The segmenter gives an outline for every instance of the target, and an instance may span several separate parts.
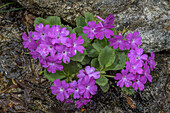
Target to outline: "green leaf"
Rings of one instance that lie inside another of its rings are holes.
[[[85,20],[87,24],[89,21],[93,21],[93,14],[89,12],[85,12],[84,14],[85,16]]]
[[[86,47],[87,55],[90,57],[95,58],[93,57],[98,57],[99,53],[95,50],[97,49],[94,49],[92,45],[90,45]]]
[[[99,63],[98,58],[93,58],[95,59],[92,59],[91,63],[91,67],[99,68]]]
[[[67,74],[67,78],[63,79],[67,82],[65,83],[69,83],[73,81],[75,79],[73,79],[75,76],[75,74],[70,75],[68,76]]]
[[[45,77],[50,81],[52,81],[52,82],[57,79],[59,79],[62,80],[60,79],[66,78],[66,77],[63,72],[64,71],[58,71],[57,69],[56,73],[49,73],[45,68],[44,73]]]
[[[91,41],[88,37],[87,39],[87,34],[83,34],[85,33],[79,35],[83,37],[81,38],[84,39],[84,43],[81,45],[84,47],[88,46],[91,42]]]
[[[68,25],[63,26],[67,28],[68,31],[69,29],[70,33],[74,33],[73,29],[71,29],[73,28]]]
[[[94,19],[95,23],[99,23],[99,20],[101,23],[101,20],[97,18],[97,17],[96,13],[93,18],[93,21]]]
[[[23,53],[26,54],[31,54],[29,52],[25,52],[27,53]]]
[[[100,75],[101,74],[105,75],[106,73],[106,71],[100,71]]]
[[[77,51],[76,55],[70,58],[71,60],[75,61],[82,62],[86,54],[86,53],[85,49],[83,54],[81,54],[81,53]]]
[[[69,75],[73,74],[78,73],[78,72],[82,67],[79,63],[74,61],[70,61],[70,63],[68,64],[63,63],[63,68],[64,72],[68,74]]]
[[[85,47],[90,44],[91,41],[88,37],[87,39],[87,34],[84,34],[83,31],[83,27],[79,26],[73,29],[75,32],[77,36],[82,36],[83,40],[84,38],[84,43],[81,45]]]
[[[112,65],[106,68],[106,72],[108,70],[120,70],[124,68],[126,64],[125,63],[127,60],[127,54],[126,56],[125,52],[121,51],[123,52],[120,52],[116,51],[116,56],[115,60],[112,64]]]
[[[99,78],[95,80],[96,84],[98,84],[100,86],[104,86],[108,83],[108,79],[104,76],[100,74],[100,78]]]
[[[44,72],[45,71],[40,71],[39,75],[43,74]]]
[[[69,29],[70,32],[68,37],[70,37],[71,32],[72,33],[74,33],[76,32],[72,29],[73,28],[68,25],[65,25],[61,24],[60,26],[61,28],[66,27],[68,31]]]
[[[80,34],[83,34],[83,27],[79,26],[78,26],[75,28],[74,29],[78,37]]]
[[[118,35],[118,33],[116,29],[114,28],[110,29],[114,32],[114,35]]]
[[[105,93],[109,90],[109,86],[110,87],[108,83],[104,86],[100,86],[101,90]]]
[[[89,64],[91,59],[91,58],[87,56],[86,55],[81,63],[83,65]]]
[[[34,26],[40,23],[42,23],[44,25],[50,24],[49,23],[47,20],[40,17],[37,17],[34,21]]]
[[[50,26],[55,25],[61,25],[61,22],[60,17],[56,16],[48,16],[46,19],[48,22]]]
[[[91,41],[88,37],[87,39],[87,34],[84,34],[83,31],[83,27],[79,26],[73,29],[77,36],[82,36],[83,40],[84,38],[84,43],[81,45],[85,47],[90,44]]]
[[[86,26],[85,18],[82,16],[78,16],[76,19],[76,25],[78,26],[82,26],[82,27]]]
[[[115,50],[109,47],[110,46],[105,46],[107,47],[103,48],[99,54],[98,60],[100,65],[101,65],[105,68],[109,66],[114,62],[115,58]]]
[[[92,45],[95,49],[99,52],[105,47],[109,44],[107,44],[107,39],[104,38],[103,40],[96,39]]]

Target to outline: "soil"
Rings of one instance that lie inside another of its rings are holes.
[[[153,77],[153,82],[145,85],[144,91],[138,91],[131,95],[126,95],[121,91],[120,87],[116,87],[116,81],[113,79],[109,79],[110,88],[108,92],[104,94],[99,87],[97,93],[92,99],[92,101],[81,109],[76,109],[76,106],[73,104],[64,104],[56,100],[55,96],[51,93],[50,89],[51,83],[44,77],[43,73],[39,74],[42,70],[41,65],[28,54],[28,50],[24,49],[22,42],[22,32],[33,30],[33,22],[36,17],[37,16],[32,14],[28,10],[22,9],[23,10],[4,12],[6,13],[0,13],[0,85],[0,112],[3,113],[23,112],[30,113],[70,113],[74,112],[79,113],[139,113],[170,113],[170,107],[169,103],[170,93],[170,76],[169,78],[170,70],[170,51],[163,51],[155,54],[156,67],[151,74]],[[6,10],[14,8],[18,8],[22,7],[17,3],[12,4],[1,8],[0,10]],[[3,1],[1,6],[6,3],[8,3],[11,1]]]

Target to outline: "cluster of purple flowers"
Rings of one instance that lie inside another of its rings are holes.
[[[120,35],[114,35],[114,34],[113,30],[110,29],[114,28],[114,19],[115,19],[113,15],[111,13],[105,20],[98,16],[96,17],[102,21],[98,21],[100,22],[96,24],[94,21],[90,22],[89,20],[88,25],[89,26],[85,26],[83,27],[83,31],[86,35],[87,33],[87,38],[90,38],[91,40],[95,37],[97,39],[101,40],[105,37],[109,39],[108,41],[110,42],[110,46],[113,46],[114,49],[117,49],[118,47],[122,50],[129,50],[130,48],[133,49],[137,47],[139,46],[137,45],[142,45],[142,41],[141,43],[142,38],[138,36],[140,35],[139,34],[136,30],[132,35],[132,33],[128,34],[126,38],[128,40],[124,40],[120,33],[118,34]],[[111,38],[112,35],[113,37],[113,34],[115,38]]]
[[[119,46],[120,50],[129,50],[130,48],[133,49],[137,48],[139,45],[142,45],[142,39],[143,38],[139,37],[139,32],[135,31],[133,32],[135,33],[129,33],[126,37],[127,40],[124,40],[122,35],[121,37],[121,33],[118,34],[120,35],[115,35],[114,37],[116,38],[111,38],[109,39],[110,45],[111,46],[115,49],[117,49]]]
[[[83,28],[83,32],[86,34],[88,34],[87,37],[88,38],[92,39],[91,40],[95,37],[97,39],[101,40],[105,37],[109,39],[110,37],[114,35],[114,33],[111,29],[115,26],[113,25],[114,23],[114,19],[115,19],[113,15],[111,13],[105,20],[98,16],[96,17],[102,21],[98,21],[100,22],[96,24],[95,21],[90,22],[89,20],[88,25],[89,26],[84,26]]]
[[[132,86],[136,91],[139,87],[139,90],[143,90],[144,88],[144,84],[146,83],[147,79],[151,82],[152,82],[152,77],[150,74],[150,70],[154,70],[152,69],[155,68],[155,63],[154,59],[155,55],[152,51],[151,56],[149,59],[147,54],[143,54],[143,49],[138,47],[141,45],[142,45],[142,39],[139,35],[139,32],[135,31],[133,32],[135,33],[130,33],[126,36],[126,40],[122,38],[124,37],[119,33],[119,35],[115,35],[114,34],[115,33],[111,30],[114,26],[114,17],[111,13],[105,20],[98,16],[96,17],[102,21],[96,24],[94,21],[90,22],[89,20],[88,25],[88,26],[83,27],[83,31],[85,34],[89,34],[86,36],[91,39],[95,38],[101,40],[105,37],[109,39],[110,45],[111,46],[115,49],[120,48],[120,50],[127,50],[131,49],[129,55],[128,53],[129,60],[130,61],[126,62],[126,69],[121,71],[121,73],[117,73],[114,79],[116,80],[120,80],[117,83],[118,86],[123,87],[125,84],[125,87],[129,87]],[[113,36],[115,37],[113,38],[110,37]],[[149,67],[148,65],[149,63]]]
[[[112,29],[114,26],[114,17],[111,13],[105,20],[98,16],[96,17],[101,20],[96,25],[95,21],[88,22],[88,26],[83,26],[83,33],[87,34],[87,38],[94,39],[94,38],[101,40],[105,37],[107,38],[114,50],[115,49],[120,48],[120,50],[130,50],[128,55],[129,61],[126,62],[126,69],[121,69],[121,73],[117,73],[114,79],[119,80],[117,83],[118,86],[123,87],[123,86],[128,87],[132,86],[136,91],[138,88],[142,91],[144,89],[144,85],[147,81],[152,82],[152,77],[150,74],[150,70],[154,70],[152,69],[155,68],[155,63],[154,59],[156,55],[152,52],[149,58],[147,54],[143,54],[143,49],[138,47],[142,44],[142,39],[137,31],[134,31],[134,33],[129,33],[124,40],[119,32],[119,35],[115,35]],[[54,73],[58,70],[62,71],[63,69],[62,62],[66,63],[70,63],[70,57],[73,57],[77,51],[82,54],[85,49],[82,45],[84,41],[81,36],[76,37],[75,33],[70,33],[66,27],[62,27],[62,28],[58,25],[50,27],[50,25],[44,25],[41,23],[35,26],[35,32],[30,31],[28,37],[24,32],[22,37],[24,41],[23,42],[24,48],[28,48],[29,52],[35,60],[38,58],[41,65],[45,68],[47,68],[48,72]],[[100,78],[100,71],[95,71],[95,67],[86,66],[85,69],[80,70],[77,75],[78,81],[74,80],[70,83],[66,83],[66,81],[57,79],[54,82],[54,86],[51,86],[51,90],[54,95],[56,95],[56,99],[62,102],[70,103],[68,102],[74,103],[70,100],[71,94],[75,100],[76,98],[75,106],[76,104],[78,109],[85,105],[89,102],[93,95],[95,95],[97,90],[97,86],[94,80]],[[114,35],[114,38],[110,37]]]
[[[90,100],[92,97],[92,95],[95,95],[97,90],[97,85],[95,85],[95,79],[98,79],[100,76],[100,72],[98,71],[95,72],[95,68],[93,67],[87,66],[86,65],[85,70],[80,70],[78,75],[76,76],[80,79],[78,81],[74,80],[74,81],[70,83],[66,83],[64,79],[61,83],[59,79],[58,79],[54,81],[54,86],[51,86],[52,93],[55,95],[56,95],[56,99],[62,102],[69,102],[74,103],[70,100],[69,99],[70,95],[73,94],[73,98],[76,99],[80,99],[76,101],[75,105],[77,105],[77,108],[81,108],[82,106],[87,104]]]
[[[80,36],[76,38],[76,35],[73,33],[70,34],[70,38],[68,37],[70,32],[68,31],[66,27],[61,28],[59,25],[54,25],[50,28],[49,24],[44,26],[41,22],[40,24],[35,26],[35,32],[30,31],[28,37],[24,32],[22,37],[24,41],[23,42],[24,48],[28,48],[30,51],[30,53],[34,59],[39,59],[39,61],[44,68],[47,68],[48,72],[55,73],[57,69],[58,70],[62,71],[63,67],[63,66],[59,64],[63,62],[62,61],[65,63],[70,62],[70,57],[73,57],[76,53],[78,51],[82,54],[84,49],[86,49],[82,46],[80,45],[84,43],[84,39]]]
[[[127,40],[128,41],[124,44],[129,43],[129,47],[127,48],[131,48],[131,49],[128,55],[129,61],[126,62],[126,69],[124,69],[120,72],[122,73],[117,73],[115,77],[113,78],[116,80],[120,80],[117,83],[118,86],[123,87],[125,84],[125,87],[129,87],[132,86],[136,91],[138,88],[142,91],[144,89],[144,85],[147,81],[148,78],[149,82],[152,82],[152,76],[150,74],[150,70],[154,70],[152,69],[155,68],[155,64],[154,57],[155,59],[155,55],[152,51],[150,58],[149,56],[149,59],[147,54],[143,54],[143,49],[138,47],[138,46],[142,44],[141,40],[143,39],[140,37],[139,38],[139,34],[136,30],[134,33],[131,33],[126,36]],[[122,48],[123,44],[120,44],[120,43],[116,45],[118,45],[120,49]],[[115,44],[113,47],[114,48]],[[149,67],[148,65],[149,63]]]

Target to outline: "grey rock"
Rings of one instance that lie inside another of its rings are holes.
[[[115,22],[116,27],[118,30],[122,30],[124,28],[128,29],[128,32],[136,30],[139,31],[143,39],[143,42],[142,49],[143,47],[145,52],[150,52],[152,51],[157,52],[170,49],[170,43],[169,45],[170,37],[169,39],[170,33],[170,24],[168,23],[170,19],[169,14],[170,13],[169,9],[168,0],[118,0],[83,0],[17,0],[20,4],[31,12],[37,15],[38,16],[43,16],[56,15],[60,17],[65,21],[71,24],[71,25],[75,25],[75,20],[78,15],[83,15],[84,12],[88,11],[92,13],[100,16],[104,18],[110,14],[110,12],[114,14],[116,19]]]
[[[168,10],[168,3],[165,1],[155,1],[157,2],[151,1],[153,2],[145,1],[138,1],[129,7],[125,10],[117,14],[116,13],[117,25],[116,27],[121,30],[124,28],[122,27],[124,27],[130,31],[128,32],[136,30],[141,34],[139,35],[143,38],[142,42],[143,42],[142,47],[142,49],[143,47],[145,52],[149,52],[153,51],[156,52],[168,49],[170,49],[170,33],[169,28],[170,24],[168,23],[170,19],[168,16],[170,12]]]

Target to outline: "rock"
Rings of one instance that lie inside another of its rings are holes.
[[[170,26],[168,22],[170,18],[168,15],[170,12],[168,11],[169,9],[168,0],[157,0],[153,1],[143,0],[145,1],[137,0],[118,0],[120,1],[114,0],[95,0],[97,1],[91,0],[45,0],[17,0],[20,4],[31,12],[37,15],[41,16],[56,15],[60,17],[65,21],[71,24],[71,25],[75,25],[75,20],[78,15],[83,15],[83,11],[84,12],[88,11],[98,15],[104,18],[110,14],[110,12],[114,14],[116,18],[115,22],[117,30],[123,30],[121,29],[126,28],[130,31],[138,30],[143,39],[143,42],[142,49],[143,47],[145,52],[150,52],[152,51],[157,52],[170,49],[170,44],[169,46],[170,37],[169,39],[170,34],[169,29],[170,31]]]
[[[168,22],[168,21],[170,18],[168,16],[169,12],[168,11],[168,4],[166,1],[162,1],[156,0],[158,1],[136,1],[132,4],[125,10],[116,14],[117,24],[117,26],[116,27],[121,30],[124,28],[122,27],[124,27],[130,31],[132,31],[137,30],[140,34],[143,40],[142,49],[143,47],[145,52],[149,52],[153,51],[156,52],[168,49],[170,49],[170,43],[169,45],[170,37],[169,39],[170,34],[169,29],[170,31],[170,25]]]

